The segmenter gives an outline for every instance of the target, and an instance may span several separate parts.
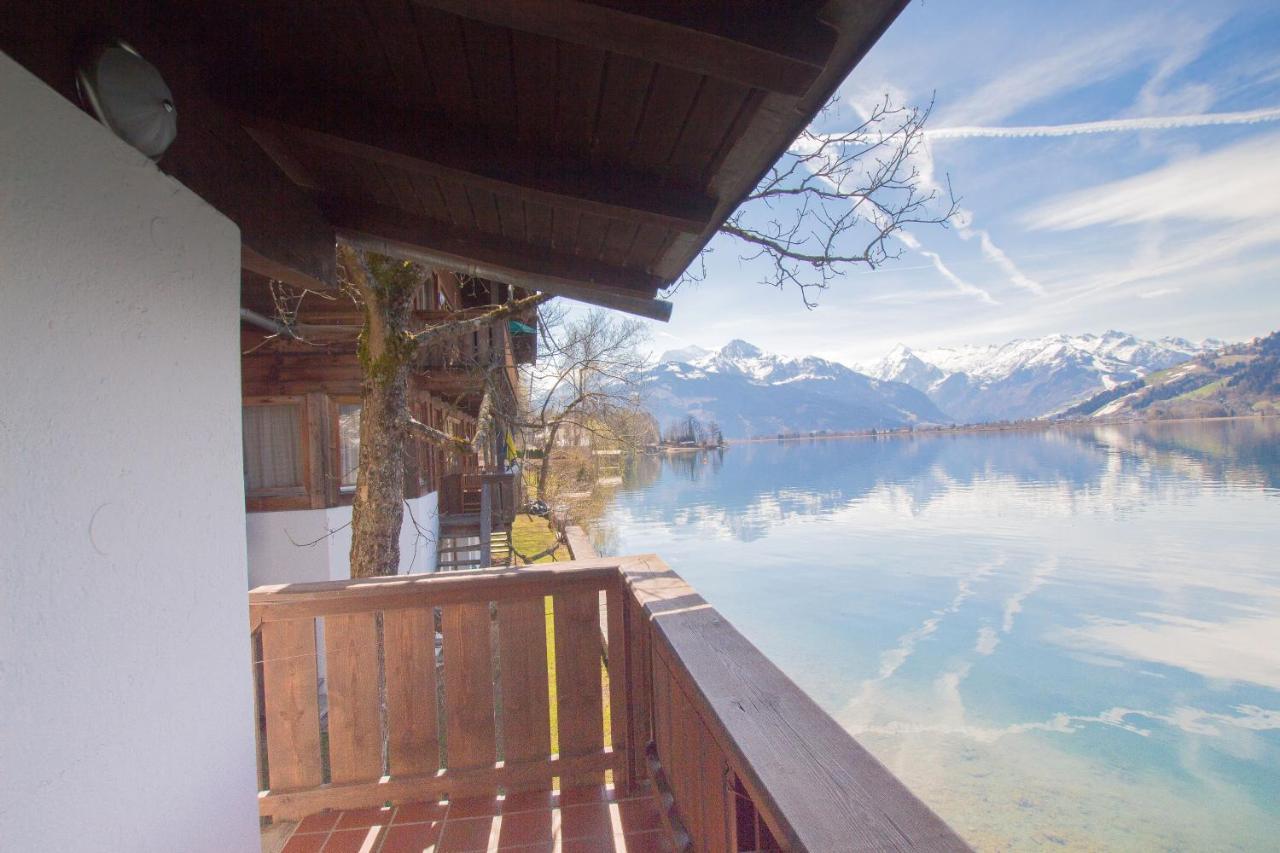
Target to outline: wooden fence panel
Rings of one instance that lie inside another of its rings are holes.
[[[376,780],[383,775],[382,756],[382,730],[380,710],[377,629],[374,613],[329,616],[324,619],[326,681],[329,702],[328,725],[331,780],[336,783]]]
[[[443,650],[447,767],[452,769],[492,766],[496,760],[496,747],[490,617],[489,604],[485,601],[443,607]]]
[[[557,593],[554,597],[554,624],[559,752],[561,756],[585,755],[603,750],[603,706],[601,676],[601,639],[599,617],[599,593],[594,588],[579,592]],[[587,774],[581,777],[562,782],[562,786],[603,783],[602,774]]]
[[[700,728],[697,717],[689,705],[680,684],[668,673],[672,750],[662,762],[670,767],[669,775],[678,813],[697,849],[702,850],[705,843],[703,813],[700,749]]]
[[[315,620],[307,618],[264,624],[261,629],[263,656],[263,687],[266,737],[269,760],[269,783],[272,790],[284,790],[314,786],[322,783],[315,632]]]
[[[434,617],[432,609],[390,611],[384,612],[384,639],[389,740],[389,770],[392,776],[434,772],[440,768]]]
[[[632,710],[629,700],[630,666],[630,653],[627,642],[626,590],[620,580],[609,586],[606,592],[607,615],[609,694],[611,748],[624,759],[624,771],[614,778],[615,787],[624,790],[629,789],[636,778],[631,758]]]
[[[531,599],[501,602],[498,606],[500,682],[503,702],[502,721],[504,760],[509,763],[546,759],[551,756],[551,736],[549,706],[545,601],[544,596]],[[549,787],[550,777],[549,773],[545,783],[535,783],[534,788]]]
[[[629,612],[628,633],[631,679],[629,686],[629,698],[633,731],[631,736],[637,778],[643,777],[645,768],[644,752],[649,742],[654,740],[652,664],[650,650],[650,632],[644,608],[629,593],[626,597]]]
[[[732,803],[727,796],[727,766],[726,761],[709,730],[691,707],[691,718],[697,722],[697,733],[699,741],[699,752],[701,789],[699,798],[702,806],[702,820],[703,842],[699,849],[708,853],[731,853],[731,840],[733,836],[733,817],[730,812]]]

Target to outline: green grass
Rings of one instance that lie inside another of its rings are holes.
[[[1188,400],[1207,399],[1226,387],[1227,378],[1222,378],[1201,387],[1172,398],[1173,401],[1184,400]]]
[[[512,544],[515,550],[522,554],[532,555],[542,552],[555,543],[556,535],[547,519],[525,514],[520,514],[515,517],[512,528]],[[563,548],[557,555],[540,558],[537,563],[553,562],[557,559],[567,559],[567,552]]]
[[[1192,365],[1189,369],[1187,363],[1183,362],[1162,370],[1151,373],[1145,377],[1146,386],[1153,386],[1161,384],[1175,374],[1182,376],[1186,376],[1204,372],[1204,368],[1199,365]]]

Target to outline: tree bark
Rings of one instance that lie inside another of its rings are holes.
[[[421,277],[413,265],[343,247],[339,254],[348,278],[362,299],[365,316],[358,351],[363,373],[360,436],[360,461],[352,510],[351,577],[397,574],[405,492],[405,456],[409,425],[408,392],[408,369],[416,346],[409,332],[411,297]]]
[[[551,454],[560,425],[558,421],[550,426],[540,462],[536,484],[536,499],[545,501],[550,469]]]

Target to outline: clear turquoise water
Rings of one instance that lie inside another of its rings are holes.
[[[978,849],[1280,850],[1280,424],[1238,421],[739,445],[722,453],[638,461],[592,533],[605,553],[657,552]]]

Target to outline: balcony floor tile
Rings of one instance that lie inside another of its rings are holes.
[[[468,798],[451,803],[446,801],[410,803],[396,807],[325,811],[306,817],[287,833],[276,832],[271,835],[286,838],[283,846],[264,846],[264,853],[447,853],[451,851],[521,853],[654,853],[672,850],[663,830],[657,797],[644,790],[623,796],[606,786],[590,786],[563,791],[518,793],[506,798]]]

